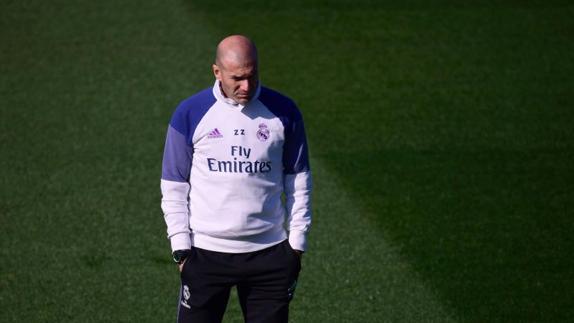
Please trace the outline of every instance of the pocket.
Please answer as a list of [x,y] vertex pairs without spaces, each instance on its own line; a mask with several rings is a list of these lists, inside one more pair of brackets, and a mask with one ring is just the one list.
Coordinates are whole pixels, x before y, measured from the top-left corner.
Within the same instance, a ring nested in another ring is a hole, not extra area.
[[189,255],[185,260],[182,266],[181,270],[181,274],[182,274],[187,271],[186,270],[190,262]]
[[187,267],[192,267],[194,266],[190,263],[194,262],[195,248],[191,247],[191,248],[190,252],[188,256],[185,260],[182,266],[180,274],[183,278],[183,276],[190,268]]
[[301,268],[301,255],[299,255],[295,249],[293,249],[288,241],[289,240],[285,240],[286,248],[289,253],[290,253],[296,264],[297,270],[298,272]]
[[293,249],[288,240],[285,240],[285,242],[287,246],[291,253],[297,257],[299,260],[300,258],[300,257],[298,253],[295,249]]

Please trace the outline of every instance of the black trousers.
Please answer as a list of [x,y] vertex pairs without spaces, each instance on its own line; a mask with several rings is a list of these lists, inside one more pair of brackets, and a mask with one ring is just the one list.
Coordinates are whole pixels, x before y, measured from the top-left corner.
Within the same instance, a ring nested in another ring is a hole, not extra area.
[[187,258],[181,273],[181,288],[178,313],[178,323],[186,323],[221,322],[228,302],[231,288],[236,286],[245,322],[252,323],[264,323],[287,322],[289,303],[293,296],[297,282],[298,275],[301,268],[300,258],[286,241],[260,251],[238,254],[215,252],[192,247],[191,255]]

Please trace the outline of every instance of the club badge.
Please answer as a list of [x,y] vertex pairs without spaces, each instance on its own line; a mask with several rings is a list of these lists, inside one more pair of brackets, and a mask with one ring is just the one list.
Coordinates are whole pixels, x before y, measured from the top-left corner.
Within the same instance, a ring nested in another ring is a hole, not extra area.
[[266,124],[262,123],[260,124],[259,125],[259,129],[256,134],[257,138],[261,141],[264,142],[268,140],[270,136],[270,132]]
[[186,285],[184,285],[183,294],[183,298],[184,296],[185,301],[189,300],[190,296],[191,296],[190,294],[189,287]]
[[188,286],[187,285],[183,285],[183,289],[182,294],[183,298],[181,300],[181,305],[189,309],[191,308],[188,302],[191,295],[190,296],[190,291]]

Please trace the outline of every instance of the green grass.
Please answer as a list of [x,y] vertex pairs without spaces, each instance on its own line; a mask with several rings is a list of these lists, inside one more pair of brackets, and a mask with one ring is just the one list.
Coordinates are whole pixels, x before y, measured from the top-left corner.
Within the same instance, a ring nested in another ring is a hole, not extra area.
[[[241,0],[231,7],[204,0],[175,2],[5,1],[0,6],[0,184],[0,322],[174,322],[179,277],[171,260],[159,203],[159,183],[162,149],[167,122],[177,102],[212,83],[210,67],[216,42],[228,33],[246,33],[256,41],[260,50],[262,82],[295,98],[305,115],[315,178],[314,225],[299,288],[292,307],[292,322],[470,321],[568,321],[574,314],[573,240],[574,162],[574,67],[573,54],[574,6],[565,1],[401,1],[296,1],[288,4]],[[225,322],[241,322],[236,299],[231,300]]]

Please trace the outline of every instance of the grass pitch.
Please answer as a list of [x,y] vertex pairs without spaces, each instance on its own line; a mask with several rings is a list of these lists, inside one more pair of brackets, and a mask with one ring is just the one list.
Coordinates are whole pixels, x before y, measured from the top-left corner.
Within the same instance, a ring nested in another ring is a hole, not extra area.
[[[573,6],[566,1],[405,1],[295,1],[288,4],[241,0],[232,6],[208,1],[158,2],[61,1],[7,1],[0,4],[0,142],[2,146],[0,205],[0,322],[172,322],[175,317],[178,277],[171,260],[159,203],[159,182],[163,141],[168,120],[178,101],[211,84],[210,66],[216,43],[230,33],[245,33],[259,45],[262,83],[286,93],[298,102],[306,121],[315,178],[315,221],[291,315],[293,322],[542,321],[568,321],[574,314],[573,242],[574,160],[574,115]],[[231,300],[225,322],[241,322],[236,300]]]

